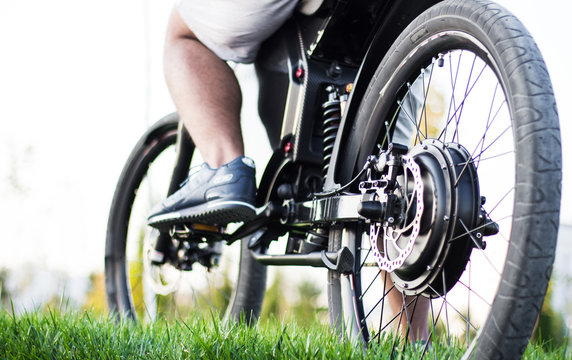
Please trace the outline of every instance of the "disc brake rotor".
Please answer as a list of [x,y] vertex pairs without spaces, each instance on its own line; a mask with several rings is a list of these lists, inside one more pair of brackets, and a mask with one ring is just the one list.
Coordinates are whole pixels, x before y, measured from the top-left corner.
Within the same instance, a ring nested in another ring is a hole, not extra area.
[[[373,222],[370,226],[370,240],[372,253],[380,269],[391,272],[402,266],[405,261],[411,253],[420,230],[421,220],[424,206],[423,201],[423,185],[420,169],[412,157],[402,156],[403,163],[404,185],[396,190],[403,201],[402,207],[404,207],[404,217],[401,221],[401,226],[395,224],[396,218],[390,217],[386,226],[379,222]],[[377,192],[377,197],[383,201],[387,202],[387,194],[380,188]],[[399,242],[404,233],[408,233],[407,240],[404,244]],[[380,231],[383,227],[383,236],[380,237]],[[410,183],[412,183],[411,193],[409,190]],[[414,214],[410,219],[409,214]],[[382,244],[379,247],[380,239]]]
[[486,215],[482,210],[476,169],[468,151],[458,144],[446,144],[434,139],[427,139],[405,153],[393,154],[389,151],[388,161],[383,163],[383,169],[377,168],[377,177],[369,172],[368,180],[359,185],[363,195],[362,204],[378,210],[360,213],[370,221],[369,241],[374,259],[380,269],[388,272],[398,290],[408,295],[424,294],[430,297],[445,293],[452,288],[464,271],[473,247],[480,247],[478,239],[484,229]]

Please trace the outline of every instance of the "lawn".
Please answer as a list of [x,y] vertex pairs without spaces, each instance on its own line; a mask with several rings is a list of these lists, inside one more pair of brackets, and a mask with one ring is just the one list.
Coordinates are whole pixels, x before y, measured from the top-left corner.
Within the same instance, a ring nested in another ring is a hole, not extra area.
[[[361,346],[342,340],[326,326],[317,322],[307,326],[300,326],[291,321],[287,323],[274,318],[250,326],[233,322],[224,322],[216,315],[194,316],[181,320],[167,322],[161,321],[145,324],[130,322],[119,322],[105,316],[97,316],[90,312],[83,311],[62,313],[49,310],[32,312],[17,316],[5,311],[0,311],[0,359],[7,359],[390,359],[418,359],[424,347],[407,346],[391,352],[393,342],[388,338],[365,351]],[[427,351],[426,359],[457,359],[463,354],[459,346],[444,342],[438,346],[434,343]],[[529,345],[524,359],[564,359],[565,348],[546,351],[540,346]]]

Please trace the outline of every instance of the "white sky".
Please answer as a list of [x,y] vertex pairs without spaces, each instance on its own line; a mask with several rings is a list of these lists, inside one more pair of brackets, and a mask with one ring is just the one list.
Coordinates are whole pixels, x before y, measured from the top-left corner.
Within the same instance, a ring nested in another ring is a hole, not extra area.
[[[0,197],[2,205],[0,209],[0,266],[14,266],[31,262],[52,269],[58,269],[80,274],[103,269],[103,253],[108,209],[118,175],[131,148],[149,123],[174,110],[162,80],[161,63],[162,41],[166,22],[172,3],[168,1],[102,0],[96,2],[80,0],[28,1],[0,0]],[[572,199],[572,126],[569,120],[572,113],[571,89],[572,79],[572,50],[568,43],[571,6],[564,0],[546,0],[541,3],[534,0],[505,0],[499,1],[521,18],[538,43],[550,71],[559,106],[563,141],[565,174],[562,199]],[[256,138],[261,129],[253,120],[245,120],[244,125],[248,138]],[[572,225],[572,205],[563,200],[562,222]],[[256,147],[247,147],[247,153],[256,158],[265,158]],[[255,99],[245,98],[246,108],[253,108]]]

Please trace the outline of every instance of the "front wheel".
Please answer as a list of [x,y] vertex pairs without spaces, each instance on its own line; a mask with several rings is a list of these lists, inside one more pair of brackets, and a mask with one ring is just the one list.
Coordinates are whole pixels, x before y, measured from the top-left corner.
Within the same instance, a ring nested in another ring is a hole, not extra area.
[[[503,8],[493,3],[472,0],[442,2],[419,16],[398,38],[380,65],[361,104],[355,121],[356,129],[347,144],[356,144],[355,168],[362,167],[368,155],[387,150],[390,143],[401,143],[409,148],[396,185],[391,194],[395,198],[392,217],[368,223],[348,224],[330,232],[330,250],[349,247],[356,260],[351,275],[329,274],[331,322],[344,333],[367,344],[392,339],[392,355],[411,341],[416,343],[412,351],[419,359],[429,355],[434,343],[458,344],[458,355],[475,355],[480,359],[520,358],[528,342],[541,307],[551,274],[559,222],[561,172],[561,151],[558,118],[550,80],[539,50],[521,23]],[[370,180],[380,179],[386,174],[371,172]]]
[[[192,313],[204,311],[208,313],[214,310],[236,320],[243,315],[249,320],[259,315],[265,287],[266,268],[255,261],[241,240],[228,247],[220,241],[188,241],[172,239],[169,234],[159,232],[146,225],[147,215],[153,205],[163,200],[168,193],[175,191],[186,176],[190,166],[199,165],[198,156],[190,139],[180,127],[177,114],[171,114],[158,122],[149,129],[135,147],[130,156],[120,177],[113,200],[109,216],[105,256],[105,281],[108,306],[111,312],[133,319],[184,318]],[[160,236],[166,238],[171,259],[162,265],[158,265],[153,251]],[[178,138],[184,133],[183,139]]]

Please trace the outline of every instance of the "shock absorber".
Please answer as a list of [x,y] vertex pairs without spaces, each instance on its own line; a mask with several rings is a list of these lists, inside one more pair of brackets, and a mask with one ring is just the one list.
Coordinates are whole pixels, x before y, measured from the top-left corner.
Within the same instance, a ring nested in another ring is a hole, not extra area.
[[334,145],[341,119],[341,101],[338,89],[335,86],[331,85],[326,88],[326,92],[328,93],[328,100],[322,104],[323,116],[323,124],[322,128],[323,134],[323,159],[322,174],[324,181],[329,167],[329,163],[332,155]]

